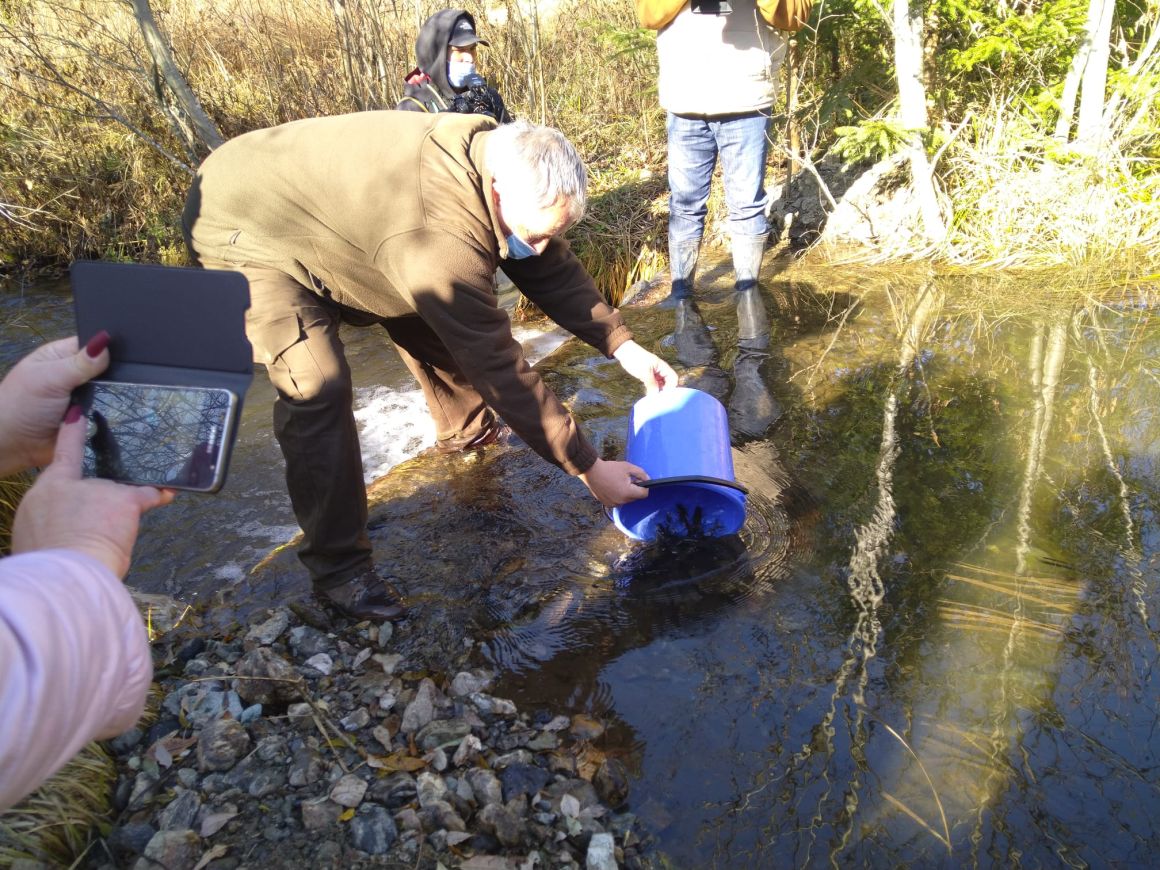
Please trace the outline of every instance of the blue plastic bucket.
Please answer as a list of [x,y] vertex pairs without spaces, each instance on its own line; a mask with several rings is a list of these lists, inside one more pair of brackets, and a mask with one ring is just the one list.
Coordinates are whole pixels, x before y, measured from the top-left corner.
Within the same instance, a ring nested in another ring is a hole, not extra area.
[[627,460],[643,468],[649,474],[649,497],[614,508],[610,514],[616,526],[633,540],[652,541],[663,531],[674,536],[721,536],[735,534],[745,522],[745,489],[735,482],[726,409],[713,396],[695,389],[679,387],[653,393],[637,401],[630,414],[626,451]]

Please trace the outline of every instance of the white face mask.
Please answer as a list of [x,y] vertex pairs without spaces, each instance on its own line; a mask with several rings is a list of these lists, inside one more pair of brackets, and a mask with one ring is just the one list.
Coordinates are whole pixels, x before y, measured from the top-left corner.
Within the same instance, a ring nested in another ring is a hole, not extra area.
[[452,87],[459,88],[467,87],[477,75],[475,65],[473,61],[449,61],[448,66],[448,79]]

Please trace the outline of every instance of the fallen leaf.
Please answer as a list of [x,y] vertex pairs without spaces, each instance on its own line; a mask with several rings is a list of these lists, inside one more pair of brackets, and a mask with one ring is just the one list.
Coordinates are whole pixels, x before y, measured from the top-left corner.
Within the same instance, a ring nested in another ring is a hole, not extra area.
[[164,768],[168,768],[172,766],[173,760],[172,756],[168,749],[159,740],[152,748],[155,759],[160,766]]
[[368,755],[366,763],[372,768],[389,772],[415,772],[426,767],[428,763],[420,758],[407,755],[400,751],[385,756],[379,755]]
[[213,861],[224,856],[228,852],[229,848],[226,844],[217,844],[205,853],[194,867],[193,870],[201,870]]
[[344,822],[350,821],[354,817],[356,812],[354,808],[349,808],[342,812],[339,817],[339,821]]

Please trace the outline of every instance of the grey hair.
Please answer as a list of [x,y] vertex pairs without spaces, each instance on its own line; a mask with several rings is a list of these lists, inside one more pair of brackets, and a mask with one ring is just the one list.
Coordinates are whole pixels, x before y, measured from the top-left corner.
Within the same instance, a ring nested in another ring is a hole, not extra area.
[[550,206],[562,198],[569,201],[572,219],[577,220],[584,215],[587,197],[587,172],[583,161],[576,149],[559,130],[520,119],[494,129],[488,136],[485,161],[491,174],[510,189],[523,191],[542,207]]

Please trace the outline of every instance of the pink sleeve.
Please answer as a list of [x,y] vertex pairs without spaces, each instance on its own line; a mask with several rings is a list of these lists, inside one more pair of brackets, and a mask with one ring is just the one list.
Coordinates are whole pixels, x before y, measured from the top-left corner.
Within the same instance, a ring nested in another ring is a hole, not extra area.
[[10,807],[52,775],[90,740],[115,736],[133,726],[141,714],[152,677],[152,660],[143,621],[122,582],[96,559],[68,550],[49,550],[0,559],[0,810]]

